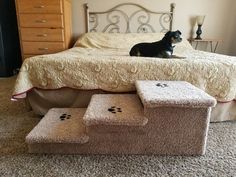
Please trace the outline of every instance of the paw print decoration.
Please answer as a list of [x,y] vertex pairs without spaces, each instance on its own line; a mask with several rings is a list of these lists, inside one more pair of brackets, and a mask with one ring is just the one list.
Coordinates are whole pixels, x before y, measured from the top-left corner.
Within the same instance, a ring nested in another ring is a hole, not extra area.
[[156,86],[158,87],[165,88],[163,87],[168,87],[168,85],[167,84],[157,83]]
[[108,111],[114,114],[119,113],[123,112],[122,111],[122,109],[120,107],[112,106],[109,108],[108,107]]
[[71,117],[71,115],[69,114],[63,113],[65,114],[63,114],[59,117],[61,121],[64,121],[66,119],[70,119]]

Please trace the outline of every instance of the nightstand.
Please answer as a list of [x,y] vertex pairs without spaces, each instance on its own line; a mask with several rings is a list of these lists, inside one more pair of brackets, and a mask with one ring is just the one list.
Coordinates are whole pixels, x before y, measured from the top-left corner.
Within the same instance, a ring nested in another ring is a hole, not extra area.
[[[198,49],[199,42],[200,43],[207,43],[207,45],[210,44],[211,52],[214,52],[215,53],[220,42],[222,42],[222,40],[220,39],[200,39],[202,40],[196,39],[188,39],[188,40],[193,47],[196,49]],[[193,45],[193,43],[195,43],[195,48]]]

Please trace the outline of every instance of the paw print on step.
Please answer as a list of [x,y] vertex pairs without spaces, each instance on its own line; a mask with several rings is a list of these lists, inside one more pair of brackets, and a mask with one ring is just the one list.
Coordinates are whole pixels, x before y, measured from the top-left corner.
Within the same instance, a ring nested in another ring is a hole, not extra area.
[[165,88],[163,87],[168,87],[168,85],[167,84],[157,83],[156,86],[158,87]]
[[63,113],[60,117],[60,120],[63,121],[66,119],[70,119],[71,117],[71,115],[69,114],[64,113],[64,115]]
[[114,114],[117,114],[115,113],[120,112],[121,114],[122,110],[120,107],[113,106],[109,108],[108,107],[108,111]]

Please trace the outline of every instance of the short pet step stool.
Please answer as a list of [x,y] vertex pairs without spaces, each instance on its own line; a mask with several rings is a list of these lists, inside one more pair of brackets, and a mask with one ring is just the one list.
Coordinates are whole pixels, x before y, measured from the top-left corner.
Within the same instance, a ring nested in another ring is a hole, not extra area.
[[[142,140],[145,133],[142,129],[146,124],[148,120],[143,115],[143,108],[141,102],[136,94],[99,94],[93,96],[85,115],[85,109],[79,108],[54,108],[50,110],[40,122],[29,134],[26,138],[30,153],[51,153],[74,154],[126,154],[130,153],[135,154],[139,154],[145,151]],[[67,115],[71,115],[69,119]],[[133,147],[137,145],[137,149]]]
[[30,133],[26,138],[29,148],[29,152],[36,153],[53,153],[76,154],[157,154],[180,155],[199,155],[204,154],[206,145],[207,134],[211,109],[216,104],[216,100],[201,90],[186,82],[178,81],[136,81],[137,94],[99,94],[93,96],[87,110],[78,108],[53,109],[49,111],[41,121]]

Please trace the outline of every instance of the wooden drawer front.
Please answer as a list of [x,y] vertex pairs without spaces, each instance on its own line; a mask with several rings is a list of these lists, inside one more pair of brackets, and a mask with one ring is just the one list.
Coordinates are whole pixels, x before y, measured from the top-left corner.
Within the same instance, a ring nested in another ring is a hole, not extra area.
[[20,17],[20,27],[39,27],[56,28],[63,28],[63,17],[62,15],[48,14],[20,14],[19,19]]
[[53,53],[61,51],[65,49],[65,46],[63,42],[23,42],[23,50],[24,54],[46,54]]
[[36,28],[21,28],[21,37],[23,41],[43,41],[45,42],[50,41],[54,42],[56,41],[61,42],[59,41],[64,41],[64,31],[61,29],[57,29],[41,28],[42,29]]
[[62,13],[62,4],[61,0],[17,0],[18,5],[18,9],[19,13]]

